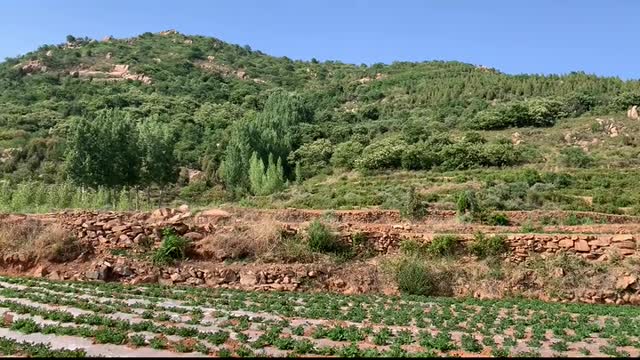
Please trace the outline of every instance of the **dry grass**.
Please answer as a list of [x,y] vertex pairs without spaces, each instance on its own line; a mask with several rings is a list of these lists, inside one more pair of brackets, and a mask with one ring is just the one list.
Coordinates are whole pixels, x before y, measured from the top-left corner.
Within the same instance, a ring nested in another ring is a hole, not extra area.
[[199,242],[199,246],[203,252],[216,254],[223,253],[225,257],[233,259],[256,258],[273,251],[281,239],[281,228],[277,223],[270,221],[260,221],[250,226],[244,225],[236,226],[231,232],[221,233],[210,235]]
[[213,256],[219,258],[238,260],[248,259],[267,262],[311,262],[316,258],[308,248],[307,243],[297,236],[286,234],[281,225],[272,219],[264,219],[248,225],[241,225],[234,227],[231,231],[209,235],[197,243],[198,252],[206,257]]
[[52,262],[64,262],[71,261],[78,257],[83,249],[79,242],[67,233],[69,232],[57,224],[47,225],[35,220],[24,220],[19,222],[0,224],[0,251],[5,257],[17,255],[21,262],[36,262],[46,260]]

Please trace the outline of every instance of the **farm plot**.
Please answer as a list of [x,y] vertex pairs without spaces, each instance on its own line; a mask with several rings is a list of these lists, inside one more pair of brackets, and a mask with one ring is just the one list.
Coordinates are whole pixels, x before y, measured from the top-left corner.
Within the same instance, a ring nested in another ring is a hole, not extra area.
[[53,282],[36,279],[0,277],[0,354],[30,356],[263,356],[456,356],[640,356],[640,308],[624,306],[572,304],[551,304],[526,300],[488,301],[410,296],[397,297],[273,292],[247,292],[231,290],[194,288],[125,286],[114,283],[87,283]]

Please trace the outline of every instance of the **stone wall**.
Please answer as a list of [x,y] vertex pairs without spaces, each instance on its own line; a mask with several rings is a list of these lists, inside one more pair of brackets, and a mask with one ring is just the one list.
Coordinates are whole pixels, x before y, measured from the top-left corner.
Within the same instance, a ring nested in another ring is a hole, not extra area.
[[[209,235],[228,231],[238,224],[251,225],[251,221],[261,219],[256,210],[245,211],[242,216],[217,209],[207,210],[193,215],[187,207],[177,209],[162,208],[149,213],[105,212],[66,212],[51,214],[28,216],[45,222],[62,224],[75,237],[100,249],[130,248],[142,242],[149,244],[158,243],[162,237],[161,231],[168,227],[172,228],[179,234],[191,240],[199,240]],[[563,251],[579,254],[590,260],[603,261],[615,253],[623,257],[635,255],[638,251],[639,236],[632,234],[561,234],[541,233],[537,234],[523,233],[505,233],[505,237],[512,251],[508,260],[523,261],[531,253],[539,253],[548,255]],[[378,222],[381,218],[389,220],[396,216],[390,211],[381,211],[373,214],[362,211],[351,211],[337,216],[341,220],[358,218],[364,222],[356,224],[341,221],[336,228],[344,242],[350,242],[354,234],[361,233],[367,238],[366,243],[358,245],[365,250],[373,250],[379,254],[383,254],[396,251],[402,239],[413,239],[423,242],[429,242],[436,234],[422,232],[410,225],[388,224],[367,225]],[[276,219],[283,221],[291,220],[310,221],[320,213],[285,211],[277,213]],[[292,234],[303,231],[306,223],[282,223],[286,231]],[[5,215],[0,218],[0,222],[23,221],[27,215]],[[473,241],[473,234],[456,234],[465,242]]]

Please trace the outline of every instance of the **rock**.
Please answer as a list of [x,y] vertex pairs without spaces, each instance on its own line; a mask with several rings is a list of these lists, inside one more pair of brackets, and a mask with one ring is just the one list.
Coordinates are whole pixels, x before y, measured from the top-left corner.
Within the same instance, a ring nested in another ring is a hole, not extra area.
[[611,243],[611,238],[609,237],[601,237],[594,240],[588,241],[588,244],[591,246],[600,246],[598,247],[609,246]]
[[99,272],[95,270],[91,271],[89,271],[85,273],[85,277],[90,280],[98,280],[100,275],[99,276]]
[[240,284],[246,286],[256,285],[258,283],[256,274],[254,272],[250,271],[245,271],[247,272],[241,272],[240,275]]
[[199,222],[216,222],[220,220],[229,218],[232,215],[228,212],[220,209],[210,209],[201,212],[196,217]]
[[58,281],[63,279],[62,278],[59,273],[58,271],[54,270],[46,277],[50,280]]
[[151,217],[156,218],[167,218],[171,216],[172,214],[172,210],[168,208],[161,208],[154,210],[151,215]]
[[33,276],[36,277],[45,277],[48,273],[48,272],[47,268],[43,265],[39,266],[33,271]]
[[181,282],[185,281],[184,280],[183,276],[179,273],[173,273],[172,275],[171,273],[170,279],[171,279],[173,283]]
[[220,274],[221,283],[231,283],[237,281],[238,276],[235,272],[229,269],[225,269],[227,270],[223,270]]
[[105,55],[105,59],[107,59],[107,60],[112,58],[112,54],[113,53],[109,52]]
[[616,282],[616,289],[623,290],[624,290],[628,289],[631,285],[635,284],[638,279],[639,278],[634,275],[629,275],[619,278]]
[[118,267],[114,269],[114,272],[119,275],[124,277],[128,277],[133,275],[133,273],[132,269],[128,266],[121,266],[123,267]]
[[183,237],[192,241],[196,241],[201,239],[205,236],[197,232],[189,232],[185,234],[184,233]]
[[570,239],[562,239],[564,240],[560,240],[558,244],[561,247],[566,248],[570,248],[574,246],[574,241]]
[[613,241],[611,242],[616,242],[633,241],[634,239],[633,235],[627,234],[617,234],[619,235],[614,235],[611,240]]
[[204,284],[204,280],[196,277],[191,277],[186,280],[186,283],[190,285],[194,285],[195,286]]
[[561,268],[555,268],[553,271],[553,276],[559,278],[564,276],[564,274],[565,274],[563,269]]
[[634,120],[638,120],[639,119],[638,106],[634,105],[627,111],[627,117],[630,119]]
[[189,212],[189,206],[185,204],[178,206],[178,211],[184,213]]
[[131,226],[129,224],[125,224],[125,225],[114,226],[110,229],[114,232],[117,233],[121,233],[129,229],[130,229]]
[[622,242],[618,242],[613,244],[615,247],[623,249],[636,249],[636,245],[635,241],[624,241]]
[[119,241],[123,243],[127,243],[131,242],[131,240],[128,235],[123,234],[121,235],[120,235],[118,239],[119,239]]
[[134,279],[134,280],[130,283],[134,285],[139,284],[152,284],[158,282],[158,275],[156,274],[146,274],[148,275],[143,275]]
[[147,238],[148,237],[144,234],[142,233],[137,235],[136,235],[134,239],[133,238],[133,242],[137,244],[144,243],[146,242]]
[[586,240],[579,240],[575,242],[574,247],[576,251],[581,252],[588,252],[590,251],[590,247]]

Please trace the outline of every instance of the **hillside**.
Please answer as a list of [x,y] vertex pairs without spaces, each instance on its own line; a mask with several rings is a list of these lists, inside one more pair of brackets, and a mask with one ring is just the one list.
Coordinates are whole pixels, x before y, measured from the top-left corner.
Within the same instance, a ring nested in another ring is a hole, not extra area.
[[[5,204],[15,202],[14,190],[25,183],[25,193],[51,193],[49,186],[69,183],[114,189],[133,188],[169,188],[169,197],[160,199],[206,203],[245,200],[256,207],[266,203],[310,207],[348,207],[369,206],[398,207],[369,185],[341,193],[332,184],[356,177],[372,184],[384,177],[386,191],[403,194],[407,189],[397,178],[412,178],[418,187],[424,187],[423,176],[432,177],[434,188],[418,190],[433,194],[431,201],[452,205],[451,190],[495,188],[495,169],[529,168],[496,176],[506,184],[491,196],[520,198],[523,204],[491,204],[507,210],[541,208],[546,200],[552,208],[621,212],[637,204],[635,190],[621,184],[619,196],[603,196],[607,188],[630,178],[610,171],[607,185],[591,183],[588,171],[567,171],[566,177],[576,177],[558,185],[558,172],[575,168],[614,168],[636,177],[638,122],[623,116],[630,106],[640,104],[640,82],[575,73],[561,76],[505,75],[494,69],[455,62],[394,63],[356,66],[337,62],[300,61],[273,57],[245,46],[231,45],[217,39],[168,31],[125,39],[106,38],[99,41],[69,36],[65,44],[44,46],[19,58],[8,59],[0,65],[0,179],[7,180],[0,191]],[[148,122],[148,139],[168,138],[163,157],[152,158],[150,148],[141,149],[144,138],[132,139],[132,153],[148,154],[144,159],[126,158],[122,139],[111,138],[113,153],[122,155],[121,169],[104,148],[90,150],[78,147],[79,133],[99,144],[108,140],[95,138],[109,132],[104,128],[124,117],[137,127]],[[266,182],[269,172],[269,157],[273,157],[274,181],[270,187],[250,176],[252,152],[257,154],[253,174],[261,167]],[[186,186],[187,178],[172,176],[176,167],[187,168],[204,180]],[[106,157],[91,170],[82,151],[94,151]],[[140,163],[141,171],[122,179],[112,178],[114,173],[130,172],[133,163]],[[21,199],[21,203],[60,203],[49,199]],[[537,185],[538,200],[530,200],[531,186]],[[172,164],[153,172],[153,163]],[[363,191],[378,200],[357,195]],[[576,197],[592,199],[575,202]]]

